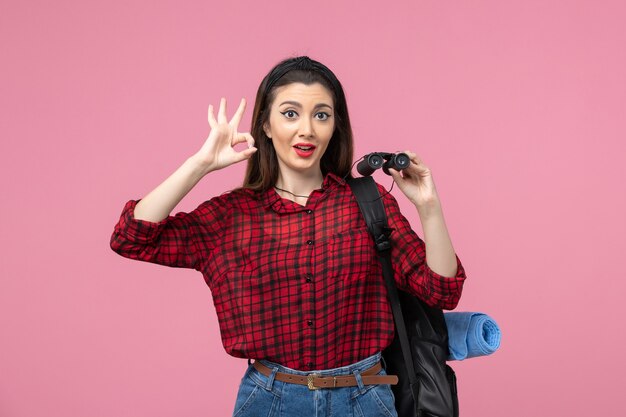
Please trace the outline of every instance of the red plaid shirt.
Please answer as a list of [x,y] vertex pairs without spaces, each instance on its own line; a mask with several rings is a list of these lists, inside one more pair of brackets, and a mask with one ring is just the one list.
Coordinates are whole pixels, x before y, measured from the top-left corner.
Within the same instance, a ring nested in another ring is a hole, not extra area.
[[[272,189],[260,195],[248,190],[240,190],[221,195],[203,203],[190,213],[179,213],[157,223],[134,219],[133,214],[137,201],[131,200],[125,206],[111,238],[111,248],[124,257],[176,267],[193,268],[201,272],[212,293],[218,317],[223,345],[228,353],[237,357],[271,360],[291,368],[305,370],[334,368],[351,364],[386,348],[394,337],[394,325],[380,265],[364,220],[350,188],[343,179],[329,173],[325,179],[322,189],[312,192],[305,207],[283,199]],[[414,294],[433,306],[452,310],[459,301],[465,276],[463,268],[457,256],[458,271],[455,277],[442,277],[426,265],[424,244],[400,212],[397,202],[390,193],[383,197],[391,227],[395,229],[391,236],[395,277],[398,287]]]

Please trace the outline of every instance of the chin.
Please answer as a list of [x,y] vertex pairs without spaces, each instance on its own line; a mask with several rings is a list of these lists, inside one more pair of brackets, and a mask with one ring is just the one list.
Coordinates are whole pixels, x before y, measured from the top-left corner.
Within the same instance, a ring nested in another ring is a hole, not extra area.
[[315,170],[321,170],[320,163],[318,162],[320,161],[303,163],[302,161],[296,161],[298,162],[287,164],[289,168],[295,171],[301,172],[305,172]]

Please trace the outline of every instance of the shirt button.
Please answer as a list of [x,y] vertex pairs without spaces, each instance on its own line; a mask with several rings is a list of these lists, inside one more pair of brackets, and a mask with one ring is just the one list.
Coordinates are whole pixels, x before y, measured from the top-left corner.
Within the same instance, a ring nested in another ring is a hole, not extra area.
[[315,365],[311,362],[310,362],[306,364],[308,365],[307,366],[312,369],[314,366]]
[[309,240],[305,243],[307,243],[307,245],[312,245],[313,244],[313,240]]
[[305,277],[307,283],[311,283],[312,281],[312,275],[310,274],[306,274]]
[[307,320],[307,324],[308,326],[312,326],[313,325],[313,321],[311,320]]
[[309,210],[306,210],[307,215],[308,214],[312,214],[313,211],[311,209],[307,209]]

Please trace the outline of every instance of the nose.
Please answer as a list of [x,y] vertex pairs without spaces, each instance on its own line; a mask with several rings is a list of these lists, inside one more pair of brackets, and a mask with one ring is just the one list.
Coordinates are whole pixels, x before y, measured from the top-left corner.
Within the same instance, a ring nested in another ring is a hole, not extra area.
[[305,117],[301,119],[301,123],[299,125],[299,131],[298,133],[300,137],[309,137],[313,136],[313,127],[311,121],[308,117]]

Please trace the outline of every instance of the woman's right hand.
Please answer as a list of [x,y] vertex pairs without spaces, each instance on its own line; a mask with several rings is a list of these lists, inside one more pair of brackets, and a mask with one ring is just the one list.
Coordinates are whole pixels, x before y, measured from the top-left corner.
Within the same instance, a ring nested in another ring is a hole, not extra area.
[[[226,99],[222,97],[216,120],[213,111],[213,106],[209,104],[208,113],[208,121],[211,128],[210,134],[201,148],[194,156],[197,161],[203,168],[206,173],[226,167],[233,164],[250,158],[258,149],[254,146],[254,138],[248,133],[242,133],[238,132],[238,127],[246,106],[246,100],[242,99],[238,108],[230,121],[227,120],[226,111]],[[235,151],[234,146],[240,143],[248,143],[248,148],[241,151]]]

